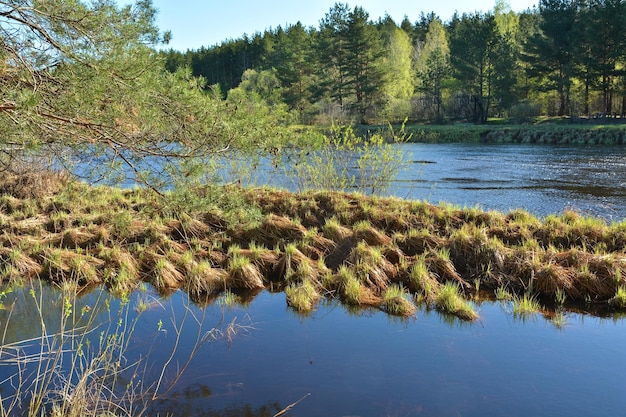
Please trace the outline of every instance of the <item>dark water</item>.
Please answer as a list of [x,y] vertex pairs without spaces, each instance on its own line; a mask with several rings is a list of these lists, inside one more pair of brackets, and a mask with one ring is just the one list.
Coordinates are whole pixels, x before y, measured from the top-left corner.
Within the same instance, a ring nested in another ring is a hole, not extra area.
[[[421,309],[413,320],[397,320],[379,312],[352,313],[336,303],[324,303],[309,317],[298,316],[287,307],[283,294],[262,293],[245,306],[226,307],[220,300],[204,308],[193,306],[180,291],[163,300],[149,290],[133,293],[125,321],[135,320],[135,307],[144,299],[149,308],[137,318],[126,358],[129,364],[142,357],[149,365],[141,377],[145,384],[159,377],[173,349],[177,353],[162,374],[170,383],[189,358],[199,337],[201,346],[174,387],[162,400],[154,403],[149,415],[198,416],[272,416],[301,399],[286,415],[293,416],[611,416],[626,415],[626,359],[623,352],[626,341],[626,321],[567,312],[565,328],[558,328],[542,316],[521,320],[514,317],[508,304],[485,302],[477,306],[481,320],[469,324]],[[411,167],[393,185],[391,193],[403,197],[507,211],[519,207],[543,216],[569,208],[611,220],[626,218],[626,147],[562,147],[511,145],[438,145],[402,144]],[[25,340],[39,335],[38,318],[27,290],[6,295],[1,301],[7,306],[18,300],[14,310],[0,310],[0,327],[5,330],[5,343]],[[102,327],[118,319],[119,300],[111,298],[105,311],[94,308],[103,293],[96,289],[73,304],[75,314],[88,305]],[[62,295],[45,289],[43,309],[49,332],[53,332],[63,309]],[[12,389],[8,377],[16,373],[4,349],[0,359],[0,395],[5,399]],[[23,350],[37,349],[36,343],[28,342]],[[285,181],[272,175],[272,181]],[[176,329],[182,329],[178,340]]]

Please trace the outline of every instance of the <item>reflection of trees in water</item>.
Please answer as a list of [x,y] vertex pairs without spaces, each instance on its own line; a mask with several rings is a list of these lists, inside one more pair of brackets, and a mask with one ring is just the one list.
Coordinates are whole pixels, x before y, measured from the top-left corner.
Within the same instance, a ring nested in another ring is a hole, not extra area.
[[[105,390],[114,400],[107,398],[95,403],[94,407],[112,406],[121,409],[149,406],[161,396],[168,403],[172,391],[189,364],[204,344],[224,339],[230,342],[240,331],[247,331],[252,327],[240,325],[235,319],[224,324],[224,311],[217,315],[217,322],[205,328],[205,310],[192,307],[182,291],[162,299],[149,291],[139,291],[122,298],[108,292],[104,286],[89,289],[78,295],[35,280],[15,289],[0,288],[4,309],[0,309],[0,325],[4,328],[0,346],[0,380],[8,383],[2,385],[2,405],[17,411],[35,395],[40,395],[31,389],[37,380],[49,379],[48,385],[42,385],[43,408],[47,409],[57,403],[61,406],[71,406],[72,396],[58,397],[62,389],[74,394],[80,387],[75,381],[85,380],[89,390]],[[207,386],[192,387],[181,390],[178,396],[189,401],[195,398],[206,398],[212,394]],[[250,300],[242,296],[242,301]],[[108,374],[106,378],[98,377]]]
[[271,402],[256,408],[249,404],[241,406],[229,407],[222,410],[207,410],[207,400],[197,406],[191,401],[185,398],[180,398],[173,401],[167,400],[167,406],[162,408],[158,407],[153,411],[158,411],[162,415],[174,415],[178,417],[269,417],[273,417],[283,409],[278,402]]
[[[0,312],[0,323],[3,327],[4,335],[3,344],[19,342],[42,336],[41,322],[43,318],[48,334],[55,334],[59,332],[61,323],[60,317],[63,313],[64,303],[64,296],[62,292],[40,281],[33,281],[21,287],[11,289],[0,302],[4,307]],[[89,289],[85,289],[77,299],[73,309],[72,319],[75,326],[79,326],[84,321],[83,308],[89,309],[90,314],[103,315],[107,313],[101,309],[92,311],[90,307],[98,305],[104,308],[104,301],[97,303],[99,297],[109,297],[109,303],[118,303],[118,300],[97,287]]]

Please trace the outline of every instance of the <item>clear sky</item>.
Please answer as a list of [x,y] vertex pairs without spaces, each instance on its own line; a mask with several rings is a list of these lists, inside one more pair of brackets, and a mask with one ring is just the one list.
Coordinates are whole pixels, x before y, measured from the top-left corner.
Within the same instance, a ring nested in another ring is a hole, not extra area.
[[[318,27],[319,22],[337,1],[333,0],[153,0],[153,4],[159,10],[158,23],[161,30],[170,30],[174,36],[169,47],[183,51],[189,49],[196,49],[202,46],[210,46],[218,44],[227,39],[241,38],[244,33],[251,35],[280,25],[284,27],[299,21],[306,26]],[[371,0],[345,1],[350,7],[361,6],[369,13],[371,20],[376,20],[387,13],[399,24],[406,14],[412,23],[418,20],[421,12],[427,13],[434,12],[444,21],[449,20],[456,10],[460,13],[479,11],[487,12],[495,7],[495,0]],[[538,0],[509,0],[510,7],[517,12],[530,8],[537,4]],[[129,1],[119,0],[121,4]]]

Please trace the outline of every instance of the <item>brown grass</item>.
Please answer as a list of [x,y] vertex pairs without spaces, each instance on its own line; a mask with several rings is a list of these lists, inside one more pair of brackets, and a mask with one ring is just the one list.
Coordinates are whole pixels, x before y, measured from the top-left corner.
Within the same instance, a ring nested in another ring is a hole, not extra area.
[[367,226],[369,227],[357,228],[354,235],[356,239],[365,241],[368,245],[373,246],[386,246],[391,245],[392,239],[383,233],[371,226]]
[[49,197],[57,193],[66,187],[69,182],[69,175],[64,172],[55,172],[39,167],[27,167],[25,168],[18,168],[18,172],[11,173],[5,172],[2,173],[2,179],[0,182],[0,194],[4,194],[13,196],[19,199],[33,199]]
[[274,269],[274,276],[279,280],[286,278],[291,273],[299,268],[302,263],[311,263],[310,259],[293,245],[280,253]]
[[433,234],[427,230],[418,230],[414,229],[409,231],[409,233],[405,235],[401,234],[396,237],[395,242],[397,245],[406,255],[411,256],[419,255],[442,246],[445,242],[444,239]]
[[226,289],[226,282],[229,274],[224,270],[220,268],[213,268],[209,262],[205,261],[200,261],[191,268],[187,274],[185,288],[190,295],[199,299],[203,299],[213,294],[217,294]]
[[242,289],[251,290],[264,288],[263,276],[255,264],[246,258],[235,256],[230,259],[229,264],[228,273],[226,281],[226,287],[233,289]]
[[[520,295],[532,289],[534,295],[551,297],[563,291],[569,301],[589,300],[606,305],[626,283],[626,223],[607,225],[570,212],[540,220],[520,210],[506,214],[481,212],[477,209],[459,209],[449,206],[337,193],[292,194],[280,191],[262,190],[246,192],[249,199],[263,209],[265,218],[260,224],[230,224],[216,213],[179,214],[176,218],[161,219],[159,201],[144,190],[105,191],[74,184],[72,194],[49,195],[42,201],[5,195],[0,204],[0,223],[4,226],[0,241],[0,271],[3,280],[41,278],[59,282],[75,280],[84,284],[105,282],[117,292],[131,291],[141,278],[164,292],[183,287],[195,300],[210,300],[216,293],[229,289],[247,291],[250,295],[266,287],[283,290],[291,285],[293,303],[300,296],[305,282],[352,305],[383,306],[383,296],[389,288],[399,285],[431,304],[446,281],[456,283],[465,297],[476,295],[476,282],[484,289],[506,288]],[[81,192],[94,200],[76,198]]]
[[290,219],[286,217],[271,214],[266,216],[260,226],[244,232],[243,236],[243,240],[248,242],[253,241],[259,242],[268,247],[273,247],[278,244],[282,244],[299,241],[305,236],[307,229],[303,226],[294,222]]

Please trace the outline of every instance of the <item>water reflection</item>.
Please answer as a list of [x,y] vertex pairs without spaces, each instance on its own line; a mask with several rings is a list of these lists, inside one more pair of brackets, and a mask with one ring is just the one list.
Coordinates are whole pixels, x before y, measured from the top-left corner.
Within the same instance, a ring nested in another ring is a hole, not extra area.
[[[245,303],[226,306],[221,298],[201,307],[189,303],[184,293],[176,292],[163,300],[147,288],[129,297],[129,320],[138,320],[126,358],[129,364],[140,358],[150,358],[142,379],[146,385],[163,374],[164,384],[159,391],[165,394],[150,406],[150,414],[181,416],[272,416],[304,397],[288,414],[295,416],[337,415],[342,416],[450,416],[504,416],[619,415],[626,405],[622,382],[626,362],[619,360],[626,336],[625,321],[566,312],[567,326],[555,328],[549,315],[520,320],[513,315],[509,302],[475,301],[481,317],[476,323],[469,323],[422,307],[412,320],[393,318],[377,310],[355,310],[325,299],[310,316],[295,315],[287,308],[284,294],[263,292]],[[36,337],[30,289],[15,292],[2,301],[8,306],[19,298],[12,313],[21,317],[13,322],[8,310],[0,312],[3,327],[8,322],[7,340]],[[108,310],[115,312],[120,306],[100,288],[75,300],[74,315],[88,305],[102,322],[119,320],[117,314],[97,313],[98,297],[111,303]],[[62,293],[45,288],[46,321],[54,322],[65,309]],[[228,325],[235,322],[245,329],[228,339]],[[4,398],[11,385],[2,384]],[[163,370],[174,349],[171,365]],[[6,376],[7,368],[3,365],[0,370]],[[162,388],[174,382],[172,389]],[[186,365],[185,373],[177,372]]]

